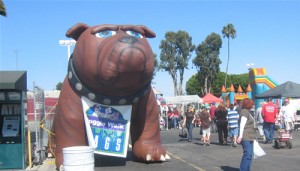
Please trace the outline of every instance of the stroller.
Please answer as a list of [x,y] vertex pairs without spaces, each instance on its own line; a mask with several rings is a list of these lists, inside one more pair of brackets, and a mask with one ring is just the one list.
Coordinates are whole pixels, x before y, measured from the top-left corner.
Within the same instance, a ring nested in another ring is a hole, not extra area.
[[285,146],[282,146],[282,144],[286,144],[285,145],[286,148],[290,149],[292,148],[292,144],[291,133],[289,130],[282,129],[278,129],[277,132],[277,134],[274,140],[274,146],[276,149],[280,149],[280,148]]

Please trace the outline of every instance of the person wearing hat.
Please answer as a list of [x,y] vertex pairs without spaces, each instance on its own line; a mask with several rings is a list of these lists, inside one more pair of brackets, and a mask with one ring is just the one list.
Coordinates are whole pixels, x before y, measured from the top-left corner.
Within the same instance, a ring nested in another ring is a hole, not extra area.
[[271,98],[269,98],[267,104],[263,105],[262,110],[262,114],[264,122],[263,125],[264,134],[266,139],[265,144],[269,144],[273,143],[274,131],[275,125],[275,121],[277,117],[278,111],[278,110],[277,106],[273,103]]

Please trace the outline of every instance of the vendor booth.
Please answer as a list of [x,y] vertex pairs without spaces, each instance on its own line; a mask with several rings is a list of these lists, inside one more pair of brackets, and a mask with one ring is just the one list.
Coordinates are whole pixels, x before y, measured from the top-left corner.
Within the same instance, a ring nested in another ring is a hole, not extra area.
[[27,75],[26,71],[0,71],[0,134],[0,170],[5,169],[25,169],[24,136],[24,120],[25,110],[24,108],[26,100],[27,82]]

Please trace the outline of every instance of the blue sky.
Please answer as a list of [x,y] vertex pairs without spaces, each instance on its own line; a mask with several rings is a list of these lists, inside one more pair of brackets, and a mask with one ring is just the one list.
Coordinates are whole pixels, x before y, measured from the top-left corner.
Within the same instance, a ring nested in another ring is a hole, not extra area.
[[[300,2],[296,1],[210,1],[168,0],[160,1],[128,1],[64,0],[60,1],[56,0],[49,1],[3,0],[5,4],[8,15],[7,17],[0,17],[0,70],[26,70],[28,79],[28,89],[32,90],[33,83],[46,90],[53,90],[58,82],[62,82],[66,74],[67,66],[67,47],[59,45],[58,40],[66,39],[65,34],[67,30],[78,22],[82,22],[91,26],[101,24],[140,24],[145,25],[156,33],[157,37],[149,40],[154,52],[159,56],[160,52],[159,46],[166,32],[182,30],[188,32],[193,39],[193,43],[197,46],[212,32],[220,34],[223,27],[228,23],[233,23],[237,32],[237,37],[231,41],[230,52],[229,74],[240,74],[249,72],[246,64],[253,63],[256,68],[266,68],[268,75],[279,84],[289,81],[300,83],[299,69],[300,61]],[[158,72],[152,86],[157,88],[166,96],[173,96],[173,84],[170,75],[165,72]],[[225,72],[227,57],[227,40],[223,38],[223,44],[219,56],[222,61],[221,70]],[[189,70],[185,70],[184,81],[184,87],[187,80],[198,71],[190,63]]]

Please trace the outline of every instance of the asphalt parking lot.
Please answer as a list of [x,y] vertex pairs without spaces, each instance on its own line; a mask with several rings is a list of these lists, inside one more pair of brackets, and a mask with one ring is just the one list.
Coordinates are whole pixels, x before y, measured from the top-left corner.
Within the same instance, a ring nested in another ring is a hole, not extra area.
[[[200,141],[199,128],[195,128],[193,132],[194,138],[193,142],[187,142],[186,139],[182,139],[178,137],[179,130],[176,129],[161,131],[162,142],[166,148],[171,158],[170,161],[161,163],[147,164],[135,162],[132,159],[131,151],[129,150],[128,155],[126,159],[114,158],[108,158],[96,157],[95,164],[95,171],[102,170],[110,171],[119,170],[130,171],[135,170],[144,171],[163,170],[161,171],[175,170],[182,171],[180,170],[191,171],[238,171],[240,162],[242,155],[242,148],[239,144],[237,147],[232,147],[228,145],[219,145],[217,142],[217,133],[212,133],[211,145],[207,147],[203,146]],[[266,155],[257,159],[253,159],[252,168],[253,171],[264,171],[268,170],[277,171],[296,171],[300,170],[299,160],[300,162],[300,131],[294,131],[292,141],[293,145],[292,149],[283,148],[279,149],[275,149],[272,144],[268,144],[260,143],[261,147],[265,150]],[[53,159],[47,159],[44,164],[35,168],[31,168],[31,170],[46,171],[55,170]]]

